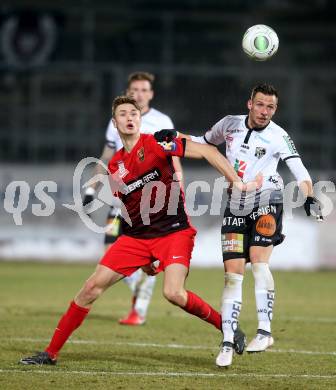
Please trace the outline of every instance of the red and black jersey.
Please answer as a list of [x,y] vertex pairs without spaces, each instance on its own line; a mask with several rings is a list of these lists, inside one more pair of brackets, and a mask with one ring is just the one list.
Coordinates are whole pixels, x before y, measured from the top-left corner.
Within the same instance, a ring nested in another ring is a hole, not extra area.
[[173,176],[175,172],[172,161],[172,156],[184,157],[186,139],[176,139],[170,143],[158,144],[153,135],[142,134],[130,153],[123,148],[116,153],[109,163],[109,170],[113,177],[123,181],[122,189],[117,194],[125,207],[122,213],[123,218],[122,227],[124,235],[142,238],[149,238],[161,236],[190,227],[189,221],[184,206],[184,195],[177,178]]

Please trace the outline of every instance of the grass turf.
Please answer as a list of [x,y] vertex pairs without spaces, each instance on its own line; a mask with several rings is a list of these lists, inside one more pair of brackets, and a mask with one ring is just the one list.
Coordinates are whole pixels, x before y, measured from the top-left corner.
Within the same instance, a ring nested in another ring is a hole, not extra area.
[[[161,295],[162,275],[158,279],[146,326],[126,327],[118,325],[117,320],[128,312],[130,306],[131,296],[126,285],[122,282],[111,288],[98,300],[86,321],[62,350],[57,366],[27,367],[16,364],[20,358],[45,347],[60,317],[66,309],[70,300],[93,270],[93,265],[22,263],[1,262],[0,267],[0,389],[41,389],[53,387],[58,389],[155,389],[163,387],[167,389],[250,389],[327,389],[336,388],[336,349],[335,326],[336,322],[334,296],[336,272],[274,272],[276,287],[276,300],[274,313],[273,330],[275,341],[273,352],[235,356],[233,364],[229,369],[217,369],[214,362],[222,336],[216,329],[166,302]],[[200,295],[215,307],[219,309],[223,283],[223,273],[221,269],[191,269],[186,287]],[[243,307],[240,322],[249,339],[255,335],[256,323],[253,282],[251,272],[247,271],[244,283]]]

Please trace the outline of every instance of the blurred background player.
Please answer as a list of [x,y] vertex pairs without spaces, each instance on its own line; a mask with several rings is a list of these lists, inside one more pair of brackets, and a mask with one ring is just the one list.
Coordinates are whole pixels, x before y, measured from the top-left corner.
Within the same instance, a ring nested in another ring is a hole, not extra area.
[[[318,201],[313,196],[312,180],[287,132],[271,120],[277,109],[278,101],[278,93],[271,84],[259,84],[252,90],[247,106],[249,111],[248,115],[229,115],[224,117],[201,137],[185,136],[193,141],[205,144],[218,145],[226,142],[226,156],[240,177],[245,181],[261,172],[264,178],[262,187],[254,194],[236,194],[233,190],[229,195],[228,205],[225,210],[221,231],[222,239],[222,249],[225,273],[224,288],[222,299],[222,327],[224,336],[222,348],[216,360],[216,364],[222,367],[231,365],[233,354],[233,334],[240,314],[242,301],[242,285],[246,262],[251,262],[255,285],[255,294],[258,323],[256,335],[246,348],[247,352],[263,352],[274,343],[271,331],[271,323],[273,315],[274,293],[274,280],[268,264],[274,246],[281,244],[284,238],[282,234],[283,199],[282,191],[284,187],[281,177],[276,170],[280,159],[284,160],[298,183],[299,187],[305,198],[304,208],[308,216],[312,205],[318,206]],[[162,139],[172,132],[162,130]]]
[[[134,98],[141,110],[142,119],[140,129],[141,133],[152,134],[161,129],[174,129],[173,121],[166,115],[150,106],[151,101],[154,96],[153,84],[155,78],[153,74],[146,72],[136,72],[129,75],[126,94]],[[126,317],[119,320],[119,323],[125,325],[141,325],[145,323],[148,309],[151,299],[157,277],[148,275],[140,269],[130,276],[124,279],[132,293],[132,306],[130,311]],[[105,236],[104,242],[106,247],[113,243],[122,234],[120,210],[117,198],[113,207],[111,207],[107,218],[107,223],[110,227]],[[106,133],[106,143],[101,155],[100,160],[107,164],[117,151],[122,148],[122,142],[111,118]],[[87,212],[90,213],[90,207],[89,203],[93,200],[97,188],[97,182],[86,190],[83,204],[86,208]],[[177,179],[182,181],[182,168],[178,157],[173,157],[174,166],[176,171]],[[95,174],[105,174],[101,165],[96,163]]]

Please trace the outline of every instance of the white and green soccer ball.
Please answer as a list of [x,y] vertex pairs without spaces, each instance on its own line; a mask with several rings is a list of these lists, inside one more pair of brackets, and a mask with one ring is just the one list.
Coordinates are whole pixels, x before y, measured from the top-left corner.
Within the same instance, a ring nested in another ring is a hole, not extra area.
[[275,31],[270,27],[262,24],[258,24],[251,27],[246,31],[243,37],[242,44],[243,49],[246,54],[253,59],[259,61],[263,61],[267,60],[273,56],[277,52],[279,45],[279,40],[277,35]]

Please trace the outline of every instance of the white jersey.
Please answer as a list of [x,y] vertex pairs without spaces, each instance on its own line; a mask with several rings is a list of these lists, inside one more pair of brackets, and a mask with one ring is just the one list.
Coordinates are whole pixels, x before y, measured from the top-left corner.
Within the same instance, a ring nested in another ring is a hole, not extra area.
[[[174,127],[173,123],[170,117],[157,110],[153,108],[150,108],[149,111],[142,115],[141,120],[140,132],[147,134],[153,134],[157,131],[164,129],[173,129]],[[112,120],[110,120],[106,133],[106,144],[111,148],[117,151],[123,147],[123,145],[117,130],[114,126]]]
[[[292,140],[285,130],[271,121],[264,129],[260,130],[249,129],[247,123],[248,115],[228,115],[215,124],[203,137],[191,137],[192,141],[217,145],[226,142],[226,157],[235,169],[244,182],[252,181],[260,171],[264,178],[262,187],[257,194],[249,194],[235,199],[233,195],[230,200],[232,208],[241,208],[243,204],[250,206],[259,203],[268,203],[269,199],[275,202],[281,202],[282,198],[281,194],[283,187],[283,180],[276,170],[280,159],[286,162],[298,180],[311,180],[307,171],[303,166],[299,155]],[[289,164],[288,160],[294,162]]]

